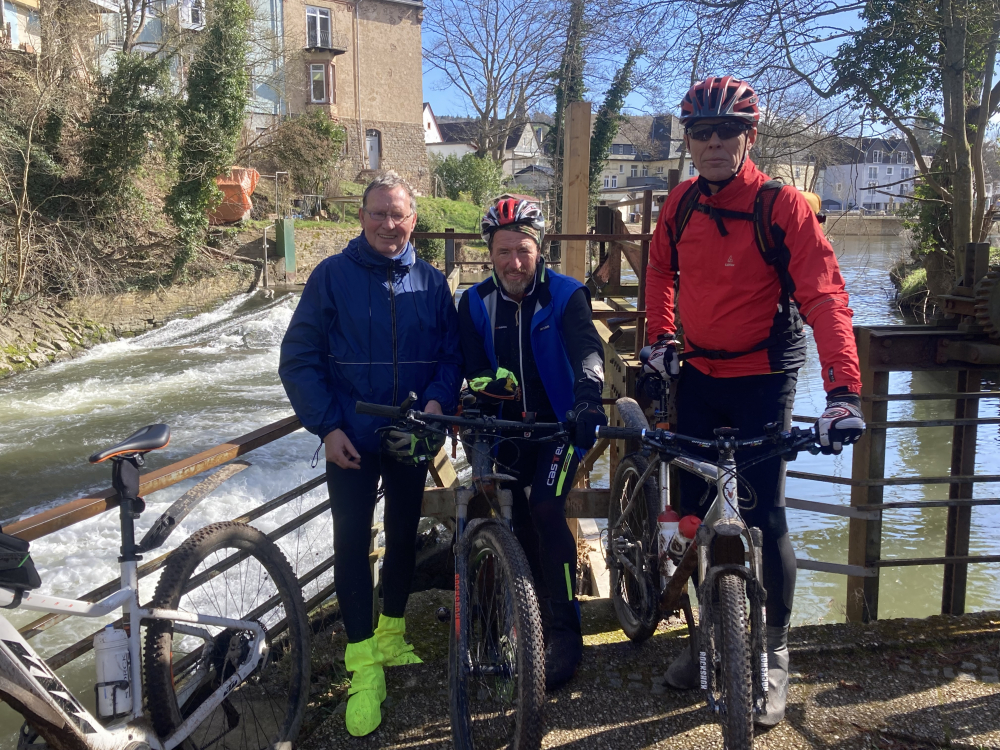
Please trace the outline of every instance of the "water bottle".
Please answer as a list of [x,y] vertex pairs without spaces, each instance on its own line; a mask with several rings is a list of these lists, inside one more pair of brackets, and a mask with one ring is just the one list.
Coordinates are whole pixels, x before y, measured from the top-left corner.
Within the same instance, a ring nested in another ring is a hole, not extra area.
[[110,624],[94,636],[94,644],[97,679],[97,710],[98,718],[109,719],[128,713],[131,709],[129,644],[126,632]]
[[658,558],[660,574],[665,579],[671,578],[676,569],[676,565],[668,553],[670,541],[677,532],[680,517],[672,508],[668,507],[657,517],[659,542],[658,548],[659,552]]
[[667,548],[669,556],[675,564],[678,564],[692,542],[701,524],[701,519],[694,515],[687,515],[678,522],[676,531],[670,540]]

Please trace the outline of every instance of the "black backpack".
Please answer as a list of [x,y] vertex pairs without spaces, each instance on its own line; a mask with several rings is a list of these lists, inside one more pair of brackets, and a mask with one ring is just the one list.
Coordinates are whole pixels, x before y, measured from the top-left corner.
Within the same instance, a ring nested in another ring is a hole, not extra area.
[[0,532],[0,588],[11,590],[16,594],[13,603],[7,608],[14,608],[20,605],[21,599],[24,591],[37,588],[41,585],[41,581],[29,552],[29,542],[4,533]]
[[[785,232],[772,219],[773,207],[780,191],[786,187],[781,180],[769,180],[761,186],[755,198],[753,213],[742,212],[707,206],[699,200],[701,192],[696,181],[689,186],[679,201],[674,219],[675,233],[668,232],[671,244],[671,264],[676,273],[680,273],[677,246],[681,236],[695,210],[708,215],[716,224],[722,237],[728,236],[723,220],[727,218],[754,222],[756,244],[764,261],[776,270],[781,288],[780,311],[787,315],[788,325],[783,332],[774,333],[748,350],[736,352],[690,348],[678,357],[682,360],[700,357],[716,360],[728,360],[766,349],[787,337],[789,333],[797,334],[802,331],[803,325],[794,296],[795,286],[788,269],[790,253],[784,242]],[[817,217],[821,224],[826,218],[818,213]]]

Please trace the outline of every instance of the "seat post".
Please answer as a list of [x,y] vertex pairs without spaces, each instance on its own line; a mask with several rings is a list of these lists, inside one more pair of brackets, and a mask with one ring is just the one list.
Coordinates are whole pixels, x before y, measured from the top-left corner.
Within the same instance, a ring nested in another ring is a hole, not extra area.
[[142,558],[136,553],[134,521],[137,516],[135,505],[140,482],[139,466],[142,461],[141,454],[132,454],[113,458],[112,483],[118,495],[120,502],[121,550],[120,563],[137,561]]

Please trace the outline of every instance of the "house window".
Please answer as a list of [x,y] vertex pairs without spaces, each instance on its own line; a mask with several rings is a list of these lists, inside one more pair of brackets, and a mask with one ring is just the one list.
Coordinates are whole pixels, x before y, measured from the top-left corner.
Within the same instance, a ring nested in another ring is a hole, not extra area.
[[836,186],[835,190],[838,195],[842,193],[843,185],[842,183],[836,183]]
[[329,9],[306,6],[307,18],[307,48],[331,49],[331,21]]
[[656,174],[662,174],[664,168],[661,166],[660,166],[656,168]]
[[617,144],[613,144],[611,148],[611,153],[614,154],[621,154],[621,146]]
[[910,169],[905,167],[901,169],[901,177],[904,179],[908,179],[910,176]]
[[881,163],[882,159],[882,152],[879,150],[874,150],[870,153],[872,154],[872,159],[873,163]]
[[797,166],[795,168],[795,179],[799,179],[801,176],[801,168]]
[[630,176],[633,177],[637,177],[638,175],[638,169],[637,165],[632,165],[630,171]]
[[689,163],[689,171],[688,169],[689,176],[694,176],[695,174],[695,168],[692,162],[690,165]]
[[900,183],[898,192],[900,196],[904,195],[904,185]]
[[616,175],[611,176],[611,187],[613,188],[617,188],[618,179]]
[[888,176],[892,176],[893,174],[893,166],[892,168],[891,166],[886,168],[886,175]]
[[603,180],[603,184],[604,188],[609,188],[610,186],[610,182],[611,178],[609,176],[605,176]]
[[874,196],[875,192],[876,184],[875,182],[869,182],[868,185],[868,191],[870,195],[870,196]]
[[642,174],[643,178],[648,176],[648,166],[644,164],[642,167]]
[[189,13],[190,23],[195,26],[201,26],[205,24],[204,11],[204,5],[202,0],[193,0],[189,9]]
[[878,167],[868,167],[868,175],[869,179],[877,179],[878,175]]
[[327,96],[327,76],[326,72],[327,66],[323,63],[309,65],[310,83],[310,101],[313,103],[325,103],[328,101]]
[[621,164],[619,166],[619,172],[620,174],[624,174],[624,166],[625,165]]
[[908,152],[902,151],[897,154],[897,163],[903,164],[905,163],[909,163],[909,157]]

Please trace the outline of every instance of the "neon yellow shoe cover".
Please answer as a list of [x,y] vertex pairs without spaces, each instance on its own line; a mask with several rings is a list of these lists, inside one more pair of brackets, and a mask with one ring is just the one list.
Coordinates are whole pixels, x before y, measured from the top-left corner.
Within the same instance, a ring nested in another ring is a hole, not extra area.
[[378,626],[375,631],[379,649],[383,657],[382,662],[383,666],[397,666],[411,664],[419,664],[424,662],[414,652],[414,647],[404,640],[405,626],[405,618],[395,618],[380,614]]
[[380,704],[386,698],[386,688],[384,672],[381,662],[382,656],[379,650],[377,638],[374,636],[359,643],[348,643],[345,655],[345,667],[352,675],[345,717],[346,726],[349,733],[357,737],[368,735],[378,727],[381,722]]

